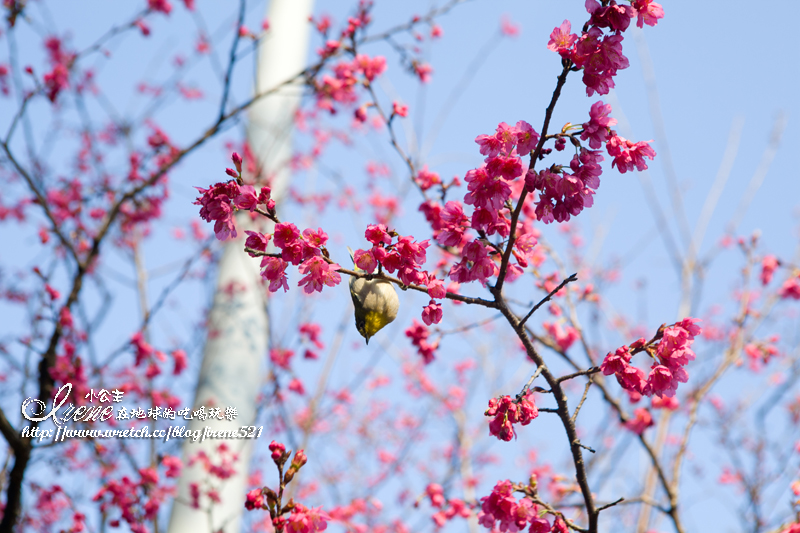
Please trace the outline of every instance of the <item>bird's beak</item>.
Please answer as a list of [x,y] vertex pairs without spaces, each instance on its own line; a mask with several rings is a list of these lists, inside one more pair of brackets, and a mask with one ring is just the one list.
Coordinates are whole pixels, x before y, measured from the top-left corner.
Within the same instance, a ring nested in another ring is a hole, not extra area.
[[369,341],[369,337],[365,337],[366,344],[368,345]]

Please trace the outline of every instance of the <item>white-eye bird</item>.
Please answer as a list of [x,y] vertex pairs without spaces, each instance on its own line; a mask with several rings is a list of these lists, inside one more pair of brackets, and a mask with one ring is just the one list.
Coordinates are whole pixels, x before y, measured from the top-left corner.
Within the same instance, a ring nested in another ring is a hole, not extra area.
[[[393,284],[384,280],[351,277],[349,284],[350,293],[354,306],[356,327],[358,331],[365,339],[367,344],[372,336],[396,318],[399,307],[399,298]],[[355,272],[365,272],[361,269],[354,266]],[[352,250],[348,247],[352,259],[355,264]]]

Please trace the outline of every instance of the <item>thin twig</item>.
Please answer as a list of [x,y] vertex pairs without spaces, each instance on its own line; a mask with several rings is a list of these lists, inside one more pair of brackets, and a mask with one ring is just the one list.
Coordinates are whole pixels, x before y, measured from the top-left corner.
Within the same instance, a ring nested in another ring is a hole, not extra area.
[[592,384],[592,380],[590,378],[587,382],[581,399],[575,410],[570,420],[574,423],[578,416],[579,412],[587,397],[590,388]]
[[521,320],[520,324],[524,325],[527,320],[532,316],[535,311],[539,309],[542,305],[548,301],[557,293],[569,283],[572,282],[577,281],[577,273],[574,273],[564,280],[544,298],[533,307],[525,317]]

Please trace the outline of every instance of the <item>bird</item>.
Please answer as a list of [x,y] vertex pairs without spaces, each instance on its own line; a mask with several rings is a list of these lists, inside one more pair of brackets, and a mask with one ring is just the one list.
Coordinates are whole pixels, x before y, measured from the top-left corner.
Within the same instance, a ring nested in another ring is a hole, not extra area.
[[[380,279],[369,280],[361,277],[351,277],[349,288],[354,307],[354,314],[357,331],[365,338],[367,346],[370,338],[396,318],[399,307],[399,298],[393,283]],[[361,273],[366,272],[355,265],[355,271]],[[348,247],[351,258],[355,264],[352,250]]]

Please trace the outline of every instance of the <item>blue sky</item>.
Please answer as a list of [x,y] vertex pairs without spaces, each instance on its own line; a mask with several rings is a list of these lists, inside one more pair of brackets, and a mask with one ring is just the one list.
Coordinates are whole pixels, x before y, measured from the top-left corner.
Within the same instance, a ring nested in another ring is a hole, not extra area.
[[[797,264],[799,178],[793,155],[800,148],[794,30],[781,22],[798,20],[800,4],[780,0],[745,10],[722,2],[664,2],[666,16],[656,28],[627,32],[623,46],[632,66],[615,77],[617,89],[604,100],[613,105],[619,133],[632,140],[651,140],[658,155],[646,174],[672,239],[679,243],[685,227],[693,232],[722,165],[730,171],[710,219],[700,255],[713,250],[733,218],[738,220],[735,236],[761,231],[762,250]],[[422,138],[423,151],[414,155],[444,178],[463,175],[482,161],[474,137],[492,132],[499,122],[529,121],[538,131],[560,67],[557,56],[545,48],[550,31],[568,18],[576,29],[586,19],[582,2],[476,1],[465,2],[440,20],[444,38],[421,46],[434,71],[432,83],[422,87],[402,70],[388,45],[379,42],[366,52],[387,54],[389,70],[378,86],[385,101],[398,97],[412,109],[401,139]],[[576,219],[595,265],[621,264],[623,280],[608,291],[610,307],[645,324],[652,333],[659,324],[677,319],[677,278],[662,240],[665,224],[655,217],[640,175],[618,173],[607,166],[594,206]],[[161,84],[174,73],[172,58],[177,54],[188,56],[197,34],[194,20],[177,1],[171,17],[151,16],[152,35],[146,39],[134,33],[109,46],[110,58],[95,55],[98,80],[116,114],[137,119],[147,111],[146,100],[132,90],[139,81]],[[244,123],[240,123],[186,160],[172,175],[171,198],[144,251],[154,295],[169,284],[195,246],[173,242],[172,228],[185,228],[197,215],[194,189],[222,179],[230,151],[223,143],[242,139]],[[94,42],[110,24],[127,20],[140,6],[97,1],[80,4],[51,3],[45,11],[31,3],[36,28],[22,30],[17,38],[22,57],[44,73],[41,36],[55,32],[79,50]],[[367,160],[383,160],[391,166],[395,183],[406,178],[403,167],[383,136],[363,135],[352,148],[333,144],[320,167],[297,175],[292,185],[302,192],[336,191],[335,173],[363,187]],[[168,100],[157,116],[158,124],[179,144],[187,142],[214,120],[220,89],[213,60],[205,58],[189,67],[184,80],[206,93],[198,103]],[[208,287],[198,282],[172,296],[154,330],[161,344],[194,348],[192,366],[199,367],[199,309],[208,302]],[[313,208],[290,207],[294,220],[330,228],[335,253],[344,258],[344,245],[358,246],[359,231],[370,221],[370,210],[344,216],[328,210],[320,219]],[[735,247],[722,251],[708,268],[698,314],[717,303],[727,307],[743,261]],[[102,270],[115,297],[111,308],[122,324],[138,315],[130,258],[112,251]],[[25,270],[45,260],[43,254],[29,245],[39,227],[6,225],[0,232],[8,246],[21,254],[2,263],[8,271]],[[224,61],[234,17],[227,4],[198,0],[197,4],[220,62]],[[554,116],[553,126],[586,121],[593,98],[587,98],[577,75],[571,77]],[[374,12],[375,32],[426,11],[433,3],[378,1]],[[706,526],[711,512],[723,517],[732,515],[730,500],[720,495],[690,508],[686,520],[691,530]],[[404,312],[385,334],[399,350],[410,350],[402,333],[426,302],[404,294]],[[424,220],[415,210],[420,199],[411,192],[404,203],[397,229],[405,234],[424,231]],[[233,96],[239,102],[251,92],[253,63],[247,58],[236,71]],[[100,353],[106,353],[126,342],[131,328],[106,328],[98,339]],[[32,128],[37,139],[46,139],[49,108],[43,103],[32,109]],[[524,382],[525,366],[499,371],[507,393]],[[69,174],[68,150],[57,144],[50,159],[57,175]],[[310,303],[349,312],[346,295],[341,291]],[[338,24],[349,2],[319,1],[317,11],[330,13]],[[503,14],[522,27],[517,38],[496,38]],[[5,337],[21,326],[22,318],[3,305],[0,312],[8,321]],[[265,6],[254,3],[248,11],[247,26],[258,28]],[[681,215],[669,201],[669,180],[676,182],[683,201]],[[295,310],[304,307],[294,290],[276,305]],[[543,236],[564,250],[558,227],[543,227]],[[747,192],[766,160],[770,164],[757,191]],[[337,369],[336,382],[344,382],[355,370],[349,364]],[[2,132],[14,107],[5,102],[0,114]],[[774,155],[768,148],[775,130],[782,132]],[[91,115],[101,118],[106,110],[92,103]],[[320,319],[330,332],[338,325],[338,321]],[[380,366],[386,373],[398,370],[383,359]],[[119,157],[108,162],[117,170],[125,168]],[[350,330],[345,344],[352,347],[358,339]],[[711,441],[702,441],[701,452],[713,452]],[[339,117],[335,125],[347,127],[350,117]],[[475,412],[482,411],[484,402],[475,400]],[[0,61],[7,62],[7,48],[0,53]],[[744,199],[749,206],[746,212],[739,211]],[[709,481],[719,474],[709,467]],[[439,122],[442,110],[451,111]]]

